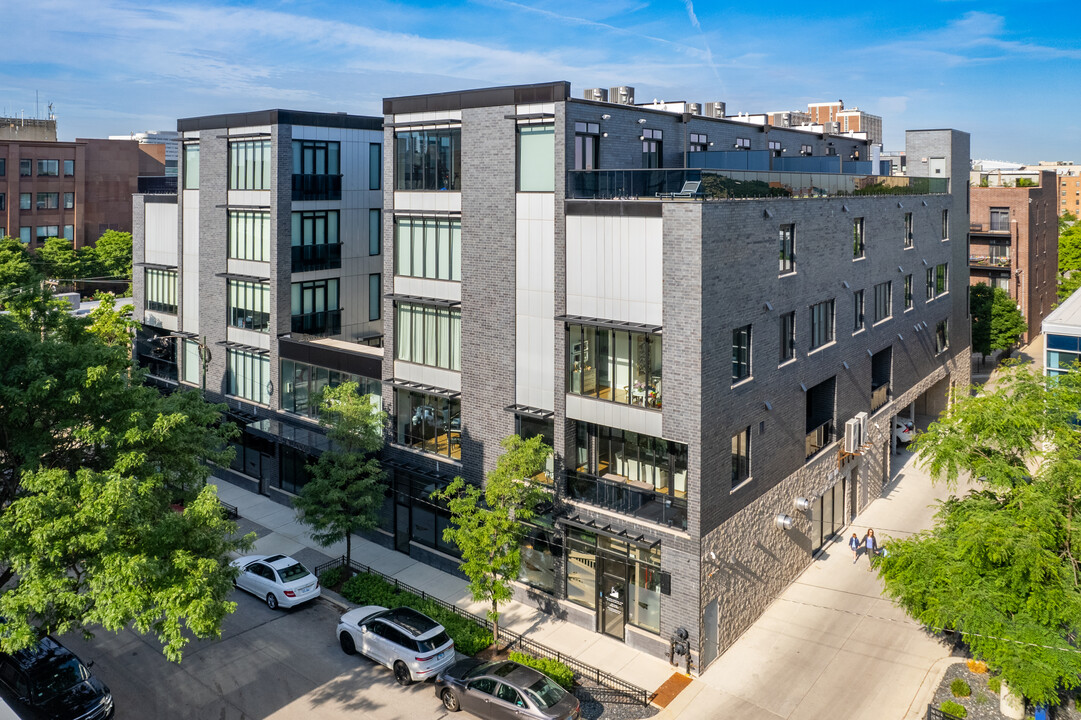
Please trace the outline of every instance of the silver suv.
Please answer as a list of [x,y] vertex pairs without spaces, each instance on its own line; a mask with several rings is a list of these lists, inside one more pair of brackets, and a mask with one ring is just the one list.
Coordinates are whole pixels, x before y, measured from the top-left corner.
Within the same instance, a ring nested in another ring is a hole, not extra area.
[[396,681],[401,685],[408,685],[412,682],[433,678],[455,661],[454,644],[442,626],[422,613],[407,607],[401,607],[389,610],[379,606],[366,606],[346,612],[340,619],[337,632],[342,650],[349,655],[359,652],[376,662],[393,669]]

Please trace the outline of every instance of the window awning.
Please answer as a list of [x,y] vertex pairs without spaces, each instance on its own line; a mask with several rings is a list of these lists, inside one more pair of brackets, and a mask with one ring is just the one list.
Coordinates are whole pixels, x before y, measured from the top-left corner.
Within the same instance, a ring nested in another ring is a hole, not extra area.
[[231,341],[219,341],[214,344],[219,346],[223,346],[230,349],[240,350],[251,353],[258,354],[269,354],[269,350]]
[[538,419],[545,420],[551,420],[554,416],[554,412],[524,405],[515,405],[506,406],[505,410],[515,414],[527,416]]
[[141,267],[149,269],[172,270],[177,270],[179,266],[144,262],[134,264],[135,267]]
[[433,386],[429,386],[414,382],[390,378],[382,381],[388,383],[393,387],[437,396],[449,399],[459,399],[461,396],[461,392]]
[[215,274],[215,277],[219,277],[236,280],[265,283],[270,281],[270,277],[261,277],[225,272]]
[[662,334],[662,326],[659,326],[637,323],[579,316],[567,315],[556,316],[556,320],[571,324],[578,324],[632,332],[638,332],[658,335]]
[[651,549],[660,545],[661,541],[647,536],[615,528],[610,524],[600,525],[595,519],[583,517],[579,513],[565,518],[558,518],[556,522],[578,529],[583,530]]
[[457,307],[461,305],[461,300],[454,300],[438,298],[432,298],[392,293],[388,293],[384,297],[395,302],[406,302],[427,305],[445,307]]

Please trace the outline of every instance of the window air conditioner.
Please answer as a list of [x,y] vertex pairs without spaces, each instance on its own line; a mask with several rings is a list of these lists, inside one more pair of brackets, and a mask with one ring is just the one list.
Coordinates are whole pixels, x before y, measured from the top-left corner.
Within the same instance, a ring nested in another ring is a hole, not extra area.
[[853,418],[845,422],[844,449],[846,453],[853,454],[858,453],[862,442],[862,426],[860,420]]

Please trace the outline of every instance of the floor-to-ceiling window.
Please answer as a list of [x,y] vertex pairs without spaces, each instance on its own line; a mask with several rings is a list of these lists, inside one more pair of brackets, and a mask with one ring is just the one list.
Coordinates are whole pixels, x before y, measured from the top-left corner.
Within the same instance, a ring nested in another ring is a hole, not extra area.
[[658,409],[662,404],[662,336],[643,332],[633,332],[586,325],[567,324],[567,393]]
[[440,128],[436,129],[418,129],[398,132],[395,136],[395,189],[402,191],[461,191],[461,128]]
[[398,388],[395,391],[395,426],[397,443],[419,450],[457,460],[461,459],[461,441],[462,431],[459,399]]

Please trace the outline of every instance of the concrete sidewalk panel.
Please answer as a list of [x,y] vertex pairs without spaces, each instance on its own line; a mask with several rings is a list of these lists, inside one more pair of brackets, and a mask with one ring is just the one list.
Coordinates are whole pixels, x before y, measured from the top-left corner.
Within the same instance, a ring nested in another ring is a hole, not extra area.
[[273,554],[292,555],[307,546],[287,537],[272,532],[256,540],[252,554],[272,555]]

